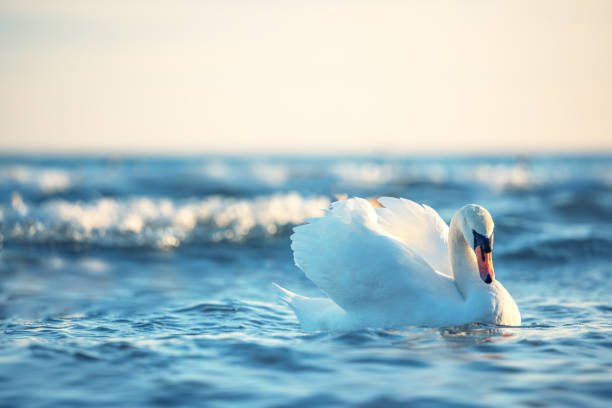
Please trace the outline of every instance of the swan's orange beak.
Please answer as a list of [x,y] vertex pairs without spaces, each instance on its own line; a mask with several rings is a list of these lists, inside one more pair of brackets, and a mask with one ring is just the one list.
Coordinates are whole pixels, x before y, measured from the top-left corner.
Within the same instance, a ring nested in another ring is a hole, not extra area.
[[492,283],[494,281],[495,277],[494,271],[492,263],[492,252],[483,252],[482,246],[476,246],[475,250],[480,276],[483,281],[488,284]]

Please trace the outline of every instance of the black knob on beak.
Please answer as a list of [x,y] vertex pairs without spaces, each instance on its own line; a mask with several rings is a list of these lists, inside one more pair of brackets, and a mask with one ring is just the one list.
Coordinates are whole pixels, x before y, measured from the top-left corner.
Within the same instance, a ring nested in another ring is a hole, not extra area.
[[474,240],[474,249],[479,246],[482,248],[481,256],[483,261],[485,260],[485,253],[490,253],[492,252],[491,241],[489,238],[476,232],[477,231],[473,230]]

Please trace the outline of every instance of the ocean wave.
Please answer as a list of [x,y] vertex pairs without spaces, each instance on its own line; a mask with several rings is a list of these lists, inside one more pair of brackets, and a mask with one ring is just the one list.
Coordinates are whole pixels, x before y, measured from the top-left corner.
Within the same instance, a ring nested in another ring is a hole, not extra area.
[[39,168],[21,165],[11,165],[13,166],[0,167],[0,184],[12,185],[37,191],[44,194],[50,194],[65,191],[69,189],[72,182],[72,178],[69,172],[65,170],[56,168]]
[[582,263],[607,259],[612,251],[612,241],[603,237],[587,236],[578,236],[574,237],[567,237],[548,239],[535,241],[526,245],[521,245],[498,253],[498,256],[505,261],[520,262],[545,262],[549,264],[554,263],[567,264],[565,263],[576,262]]
[[345,162],[334,165],[330,168],[330,173],[339,179],[341,184],[350,185],[364,185],[369,186],[385,184],[397,178],[398,176],[398,169],[393,166],[388,164],[364,163]]
[[30,201],[42,201],[60,198],[74,200],[90,200],[101,196],[122,197],[133,195],[176,199],[218,194],[240,197],[295,191],[329,195],[340,193],[355,195],[402,192],[425,184],[441,190],[451,186],[456,189],[485,189],[494,193],[575,190],[596,188],[609,193],[612,187],[612,160],[510,159],[446,159],[406,160],[391,158],[377,160],[369,158],[260,158],[256,159],[217,157],[185,160],[173,159],[127,159],[114,161],[69,159],[61,160],[0,160],[0,192],[8,198],[13,191]]
[[259,186],[278,187],[286,184],[290,176],[289,167],[281,164],[261,163],[253,163],[243,166],[231,165],[228,163],[217,159],[206,164],[201,168],[201,173],[207,180],[228,185],[253,186],[253,184]]
[[294,225],[301,223],[305,218],[320,216],[330,203],[329,199],[321,196],[304,197],[296,193],[286,193],[243,199],[214,196],[199,200],[177,200],[136,197],[119,199],[103,198],[86,202],[72,202],[64,200],[52,200],[37,205],[25,203],[18,197],[14,197],[10,206],[0,206],[0,231],[6,242],[16,242],[32,244],[85,244],[109,247],[146,247],[169,248],[191,243],[230,241],[237,242],[277,235]]
[[589,219],[612,220],[612,192],[608,191],[597,191],[593,189],[586,194],[582,191],[572,192],[567,192],[553,196],[550,205],[561,215],[572,218]]
[[370,161],[341,161],[327,168],[327,174],[333,178],[335,185],[351,187],[360,186],[367,188],[389,186],[408,186],[418,184],[426,184],[443,187],[449,185],[485,187],[495,193],[529,191],[533,191],[551,188],[561,188],[565,186],[598,186],[608,191],[612,184],[612,163],[595,163],[533,162],[525,160],[493,161],[481,160],[435,161],[415,162],[387,161],[378,162]]

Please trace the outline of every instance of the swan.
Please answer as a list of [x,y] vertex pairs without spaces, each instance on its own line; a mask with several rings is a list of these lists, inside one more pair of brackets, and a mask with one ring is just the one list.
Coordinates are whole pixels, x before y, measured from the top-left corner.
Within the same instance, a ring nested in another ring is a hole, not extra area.
[[295,263],[316,286],[326,293],[329,297],[311,298],[297,294],[276,284],[282,299],[291,307],[304,330],[351,330],[363,328],[395,328],[408,325],[439,327],[462,325],[474,322],[510,326],[521,326],[520,311],[509,293],[495,277],[492,261],[494,225],[491,215],[484,207],[474,204],[465,205],[453,216],[449,227],[432,207],[401,198],[384,197],[377,200],[381,205],[378,209],[365,199],[355,198],[334,202],[321,218],[308,219],[306,224],[295,227],[291,242]]

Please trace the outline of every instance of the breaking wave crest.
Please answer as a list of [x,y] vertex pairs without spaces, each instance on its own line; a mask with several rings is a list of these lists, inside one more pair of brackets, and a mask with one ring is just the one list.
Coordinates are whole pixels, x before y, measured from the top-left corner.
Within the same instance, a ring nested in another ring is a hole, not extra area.
[[360,195],[411,189],[422,185],[445,190],[450,186],[456,189],[475,189],[495,194],[514,192],[563,191],[594,187],[608,193],[612,188],[612,161],[608,158],[596,160],[579,159],[544,159],[510,158],[494,160],[483,158],[408,160],[397,158],[378,159],[356,158],[289,159],[283,158],[266,159],[208,158],[185,160],[158,159],[154,160],[125,159],[116,161],[67,159],[25,160],[4,159],[0,158],[0,193],[9,195],[16,190],[27,200],[44,201],[58,198],[91,200],[100,196],[123,197],[130,195],[153,197],[186,198],[217,194],[237,197],[297,191],[315,194],[346,193],[352,195]]
[[238,242],[277,235],[301,222],[306,218],[320,216],[330,203],[329,199],[321,196],[306,198],[296,193],[286,193],[243,199],[215,196],[210,196],[200,200],[183,200],[157,199],[146,197],[116,198],[103,198],[86,202],[72,202],[64,200],[54,200],[31,206],[23,202],[17,195],[10,206],[0,206],[0,232],[6,241],[35,244],[84,244],[108,247],[150,247],[167,248],[195,242]]
[[45,194],[51,194],[65,191],[69,189],[73,181],[70,173],[64,170],[56,168],[39,168],[22,165],[11,165],[13,166],[0,167],[0,184],[11,185],[22,188],[35,190]]

